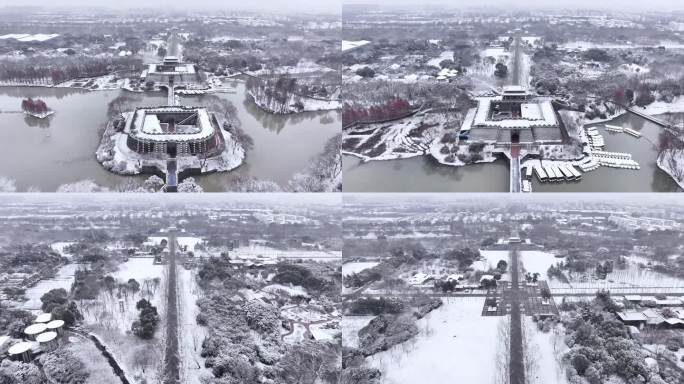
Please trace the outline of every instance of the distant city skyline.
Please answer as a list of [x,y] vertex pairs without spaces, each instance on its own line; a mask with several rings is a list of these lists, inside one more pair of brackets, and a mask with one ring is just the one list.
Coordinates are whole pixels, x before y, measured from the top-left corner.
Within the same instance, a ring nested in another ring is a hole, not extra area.
[[[0,9],[7,7],[14,7],[37,6],[49,8],[62,7],[82,7],[93,8],[98,7],[116,9],[159,7],[160,4],[164,4],[164,10],[184,10],[188,11],[214,9],[225,11],[253,11],[283,13],[301,12],[306,13],[339,13],[341,9],[341,0],[290,0],[285,2],[277,0],[261,0],[254,2],[247,2],[236,0],[194,0],[190,2],[183,0],[118,0],[114,2],[106,0],[55,0],[48,3],[42,0],[26,0],[19,3],[10,3],[0,2]],[[191,4],[191,9],[186,7]]]
[[443,6],[450,9],[461,7],[468,8],[477,8],[496,7],[525,8],[530,9],[534,8],[545,9],[611,9],[619,12],[627,10],[631,11],[640,10],[657,11],[684,10],[684,2],[676,0],[655,0],[647,2],[636,0],[608,0],[600,2],[589,0],[559,0],[549,1],[527,0],[487,0],[479,2],[475,2],[464,0],[422,0],[418,2],[414,0],[343,0],[343,5],[379,5],[391,7],[426,7]]

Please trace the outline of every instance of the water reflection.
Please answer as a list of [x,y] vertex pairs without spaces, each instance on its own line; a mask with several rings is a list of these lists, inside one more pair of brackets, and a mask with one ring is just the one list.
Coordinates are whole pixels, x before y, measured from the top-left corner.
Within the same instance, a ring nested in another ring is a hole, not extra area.
[[[32,97],[43,99],[56,113],[48,119],[32,119],[21,113],[0,113],[0,142],[11,143],[0,154],[0,175],[15,180],[19,191],[24,191],[31,187],[48,192],[57,190],[60,185],[87,179],[93,180],[97,184],[115,191],[132,180],[140,183],[149,176],[120,176],[107,171],[97,163],[94,154],[100,140],[103,126],[106,122],[110,103],[124,95],[137,105],[157,106],[166,104],[166,96],[162,93],[134,93],[117,90],[92,92],[63,88],[16,87],[0,87],[0,111],[19,111],[22,98]],[[234,106],[243,130],[254,139],[254,148],[249,151],[245,163],[234,171],[195,177],[207,191],[221,191],[236,178],[243,177],[273,180],[284,186],[296,172],[304,171],[312,158],[322,151],[327,141],[340,131],[340,111],[309,113],[284,116],[269,114],[259,109],[244,93],[244,83],[232,82],[229,86],[235,93],[221,93],[199,97],[182,97],[183,102],[192,105],[224,104],[227,100]]]
[[[499,160],[492,164],[480,164],[463,167],[452,167],[439,164],[429,156],[424,156],[400,160],[362,162],[358,158],[351,156],[344,156],[344,191],[353,192],[432,192],[457,191],[502,192],[508,191],[509,168],[507,160]],[[673,192],[681,190],[674,180],[657,166],[656,161],[658,153],[657,145],[663,132],[662,128],[638,116],[629,114],[620,116],[608,123],[630,127],[642,133],[642,138],[638,139],[624,133],[612,133],[604,130],[605,123],[597,124],[605,139],[607,151],[630,153],[641,166],[641,170],[626,170],[605,167],[583,174],[580,182],[552,183],[541,183],[534,177],[533,184],[533,191],[538,192]]]
[[43,129],[48,129],[50,126],[50,117],[45,118],[43,119],[28,115],[24,114],[24,121],[28,127],[37,127]]
[[464,167],[454,167],[443,165],[428,156],[422,156],[405,159],[363,162],[358,158],[346,154],[343,159],[344,178],[343,183],[343,191],[348,192],[480,192],[485,191],[508,192],[508,175],[509,171],[507,162],[501,159],[492,163],[480,164]]

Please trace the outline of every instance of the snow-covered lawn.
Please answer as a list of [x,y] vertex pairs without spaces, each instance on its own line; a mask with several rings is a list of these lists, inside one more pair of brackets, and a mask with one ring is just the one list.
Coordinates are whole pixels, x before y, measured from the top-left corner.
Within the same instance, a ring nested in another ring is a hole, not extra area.
[[39,298],[52,289],[57,289],[61,288],[69,292],[74,281],[74,275],[80,264],[67,264],[59,269],[54,278],[42,280],[34,286],[27,289],[24,295],[29,299],[21,305],[23,309],[35,311],[40,311],[42,304]]
[[178,268],[177,273],[178,277],[177,282],[177,289],[179,293],[180,305],[180,317],[179,324],[181,367],[181,376],[187,384],[200,384],[200,373],[211,373],[204,366],[205,359],[200,356],[202,348],[202,343],[207,333],[206,328],[197,324],[196,318],[200,311],[196,303],[202,291],[197,285],[196,280],[196,276],[193,270],[187,270],[183,268]]
[[[609,289],[613,293],[619,294],[621,290],[634,291],[636,286],[636,288],[641,287],[652,292],[655,287],[679,287],[684,286],[684,280],[670,276],[645,268],[640,267],[639,264],[643,261],[641,258],[627,257],[627,268],[623,269],[614,268],[612,272],[607,275],[606,279],[597,279],[592,273],[578,274],[566,274],[570,281],[566,283],[553,279],[549,281],[549,286],[553,289],[555,294],[561,293],[575,289],[595,290],[602,289]],[[667,293],[665,289],[663,293]]]
[[497,374],[495,363],[498,349],[501,345],[498,332],[498,326],[501,321],[505,321],[505,317],[481,317],[483,298],[444,298],[445,304],[417,322],[420,333],[413,339],[367,358],[367,362],[382,371],[384,384],[449,383],[493,383]]
[[72,255],[66,252],[65,253],[65,248],[71,245],[75,244],[75,242],[56,242],[50,245],[50,246],[52,250],[58,253],[62,256],[65,257],[70,258]]
[[473,268],[477,270],[486,271],[493,268],[496,268],[497,264],[500,260],[503,260],[510,264],[509,257],[509,251],[505,250],[480,250],[480,252],[482,259],[477,261],[473,263]]
[[114,278],[125,282],[132,278],[137,280],[142,285],[144,280],[147,280],[162,276],[164,267],[162,265],[153,263],[153,258],[130,258],[129,260],[119,265],[117,271],[111,274]]
[[[143,377],[149,382],[156,382],[161,371],[163,348],[163,330],[165,322],[166,304],[164,300],[166,288],[166,270],[165,266],[153,264],[153,258],[133,258],[119,265],[119,269],[111,275],[120,283],[125,283],[132,278],[136,279],[140,285],[140,291],[123,290],[120,295],[116,288],[110,292],[105,289],[101,290],[96,300],[81,300],[78,304],[80,310],[84,317],[84,328],[95,334],[112,353],[124,370],[128,378]],[[132,334],[131,329],[132,323],[138,319],[139,315],[136,304],[142,297],[148,300],[156,307],[161,319],[154,339],[145,341]]]
[[528,342],[525,346],[525,353],[529,355],[526,360],[532,362],[528,370],[532,374],[528,379],[530,384],[568,384],[564,368],[562,364],[562,356],[568,349],[564,342],[563,330],[561,326],[557,326],[547,333],[538,330],[537,325],[533,322],[531,317],[525,316],[523,319],[525,330],[525,338]]
[[370,43],[371,42],[366,40],[354,41],[350,41],[342,40],[341,45],[342,43],[342,49],[340,50],[345,51],[356,48],[366,45]]
[[298,259],[321,260],[329,260],[334,261],[342,257],[341,251],[298,250],[283,250],[261,245],[255,245],[251,246],[243,246],[236,248],[230,252],[231,258],[237,258],[247,260],[253,260],[258,258],[275,260],[280,259]]
[[453,60],[454,56],[454,51],[445,51],[441,53],[439,57],[430,59],[427,63],[428,66],[432,66],[437,68],[441,68],[441,67],[440,63],[445,60]]
[[299,296],[308,297],[309,295],[303,287],[299,286],[287,286],[279,284],[272,284],[262,288],[262,291],[270,293],[284,293],[290,296]]
[[333,340],[336,335],[340,333],[340,328],[326,328],[327,324],[331,323],[324,323],[322,324],[311,324],[309,328],[315,340]]
[[372,268],[378,265],[380,262],[350,262],[342,265],[342,276],[348,276],[355,273],[358,273],[366,269]]
[[358,331],[367,325],[375,316],[369,315],[371,316],[344,316],[341,323],[342,330],[343,346],[354,347],[358,347],[359,339],[358,335]]
[[521,261],[525,271],[532,274],[539,273],[541,278],[545,279],[547,275],[547,272],[550,266],[555,265],[562,261],[565,261],[565,258],[557,258],[551,253],[539,251],[520,251],[520,261]]

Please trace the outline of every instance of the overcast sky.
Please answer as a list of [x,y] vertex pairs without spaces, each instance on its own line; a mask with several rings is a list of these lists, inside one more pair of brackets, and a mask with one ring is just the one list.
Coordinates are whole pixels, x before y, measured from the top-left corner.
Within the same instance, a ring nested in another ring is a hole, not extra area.
[[590,8],[613,9],[618,11],[627,9],[634,10],[647,10],[652,11],[661,10],[665,11],[674,9],[679,10],[684,10],[684,1],[680,0],[604,0],[600,1],[592,0],[483,0],[479,1],[465,0],[344,0],[343,4],[374,4],[398,6],[415,5],[443,5],[450,8],[463,7],[509,6],[517,6],[541,8]]
[[43,0],[23,0],[19,2],[15,2],[8,0],[0,0],[0,6],[43,6],[47,7],[66,6],[70,7],[75,6],[98,6],[121,9],[127,8],[156,7],[180,9],[199,9],[244,10],[271,11],[280,13],[293,11],[297,12],[318,13],[322,12],[329,13],[339,13],[341,8],[341,0],[242,0],[53,0],[49,1]]

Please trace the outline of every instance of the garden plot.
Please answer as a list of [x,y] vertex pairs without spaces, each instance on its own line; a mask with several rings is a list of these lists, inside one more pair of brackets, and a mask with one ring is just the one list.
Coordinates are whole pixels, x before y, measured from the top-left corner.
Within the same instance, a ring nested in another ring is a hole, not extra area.
[[[443,298],[444,305],[417,322],[420,333],[413,339],[367,358],[369,364],[381,370],[386,384],[443,383],[493,383],[498,373],[494,365],[500,345],[498,327],[500,322],[505,321],[506,317],[481,317],[483,298]],[[458,368],[462,363],[467,366]]]
[[553,265],[555,265],[562,261],[565,261],[565,258],[557,258],[554,254],[540,251],[520,251],[520,260],[525,271],[532,274],[539,273],[541,280],[546,278],[548,269]]
[[344,316],[342,320],[342,334],[343,346],[357,348],[359,341],[358,333],[363,327],[367,326],[370,321],[377,316],[368,315],[370,316]]
[[[166,310],[165,294],[166,290],[166,270],[165,266],[153,264],[153,260],[149,258],[133,258],[119,266],[119,270],[110,275],[119,283],[125,283],[133,277],[140,285],[140,290],[136,292],[116,287],[110,291],[104,288],[100,292],[97,300],[82,300],[77,303],[84,318],[83,322],[84,328],[99,338],[126,372],[127,377],[145,379],[149,382],[156,382],[161,371],[163,358],[163,327]],[[134,335],[131,331],[132,323],[138,319],[139,314],[135,304],[142,298],[147,299],[156,307],[161,319],[154,338],[150,340],[143,340]]]
[[525,316],[523,319],[525,330],[525,336],[526,344],[524,348],[526,354],[527,370],[530,384],[568,384],[565,373],[562,361],[562,356],[568,349],[564,342],[564,334],[562,326],[557,326],[546,333],[538,329],[531,317]]
[[53,289],[64,289],[68,292],[70,291],[74,280],[74,276],[80,265],[81,264],[67,264],[59,269],[55,276],[50,279],[45,279],[40,281],[34,286],[27,289],[25,295],[28,300],[22,304],[22,308],[26,310],[37,311],[41,311],[42,303],[40,299],[44,294]]
[[346,277],[356,273],[358,273],[366,269],[373,268],[379,264],[379,262],[350,262],[342,265],[342,275]]

